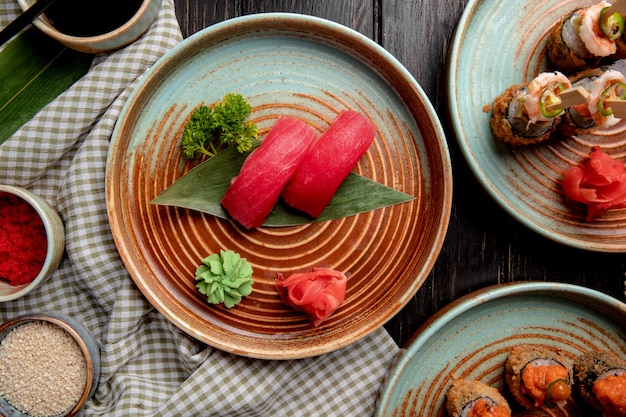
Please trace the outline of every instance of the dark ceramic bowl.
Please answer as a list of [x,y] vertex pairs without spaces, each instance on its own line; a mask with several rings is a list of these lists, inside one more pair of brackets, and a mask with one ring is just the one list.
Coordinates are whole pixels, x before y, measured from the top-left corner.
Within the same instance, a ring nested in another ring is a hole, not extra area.
[[[109,32],[100,35],[83,37],[69,35],[60,31],[46,18],[44,13],[34,21],[34,25],[46,34],[71,48],[82,52],[91,53],[98,53],[111,51],[119,49],[137,40],[149,27],[155,19],[158,13],[162,0],[143,0],[136,13],[125,23],[119,27]],[[32,6],[35,0],[18,0],[20,7],[25,10]]]

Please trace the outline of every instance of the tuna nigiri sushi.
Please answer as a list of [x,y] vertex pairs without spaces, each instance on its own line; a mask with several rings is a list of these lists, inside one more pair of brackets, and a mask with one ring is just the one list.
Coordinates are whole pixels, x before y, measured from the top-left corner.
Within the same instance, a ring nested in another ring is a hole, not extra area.
[[292,207],[307,213],[315,218],[319,217],[330,202],[338,188],[355,166],[365,151],[369,148],[375,137],[375,127],[365,116],[356,111],[348,110],[339,113],[331,125],[312,146],[306,159],[287,184],[282,193],[282,198]]
[[307,156],[310,147],[317,137],[316,131],[304,122],[293,117],[281,116],[270,131],[259,147],[252,152],[245,161],[239,173],[232,181],[221,201],[222,205],[231,217],[248,229],[260,227],[270,213],[280,195],[281,191]]

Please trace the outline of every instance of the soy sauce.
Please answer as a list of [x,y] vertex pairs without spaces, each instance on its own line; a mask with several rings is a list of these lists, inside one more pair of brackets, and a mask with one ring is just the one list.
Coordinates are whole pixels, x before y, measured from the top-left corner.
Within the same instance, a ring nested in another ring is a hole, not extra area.
[[96,36],[115,30],[132,18],[138,10],[142,3],[142,0],[58,0],[49,7],[44,14],[53,26],[63,33],[68,35],[81,37]]

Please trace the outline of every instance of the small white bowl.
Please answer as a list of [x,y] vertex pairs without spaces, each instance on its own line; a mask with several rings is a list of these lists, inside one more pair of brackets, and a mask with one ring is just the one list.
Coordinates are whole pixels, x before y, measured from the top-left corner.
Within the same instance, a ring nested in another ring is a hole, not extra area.
[[[128,45],[138,39],[149,27],[155,19],[159,11],[162,0],[144,0],[133,17],[121,26],[107,33],[95,36],[88,36],[84,37],[67,35],[63,33],[53,26],[49,20],[45,17],[45,13],[41,15],[33,22],[36,27],[49,36],[69,47],[82,52],[91,53],[97,53],[113,51]],[[35,0],[17,0],[22,10],[26,10],[35,3]]]
[[62,260],[65,248],[65,231],[63,223],[57,211],[48,203],[40,197],[32,192],[20,187],[0,184],[0,192],[12,194],[28,202],[37,212],[43,221],[47,237],[47,249],[46,258],[42,267],[38,275],[28,284],[14,286],[4,281],[0,281],[0,302],[4,302],[13,300],[23,296],[44,283],[57,268]]

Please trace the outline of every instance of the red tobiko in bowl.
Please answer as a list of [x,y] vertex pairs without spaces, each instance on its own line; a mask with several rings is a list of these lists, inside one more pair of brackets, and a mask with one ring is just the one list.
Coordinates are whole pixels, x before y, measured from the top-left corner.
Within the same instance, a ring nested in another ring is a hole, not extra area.
[[21,187],[5,185],[0,185],[0,302],[14,300],[28,293],[43,283],[57,268],[61,261],[65,246],[65,231],[61,218],[54,208],[39,196]]
[[572,200],[586,204],[588,208],[587,221],[592,221],[603,214],[609,209],[626,208],[626,168],[623,162],[614,158],[603,152],[599,146],[594,146],[586,163],[576,165],[570,168],[565,172],[562,183],[563,190],[566,196]]

